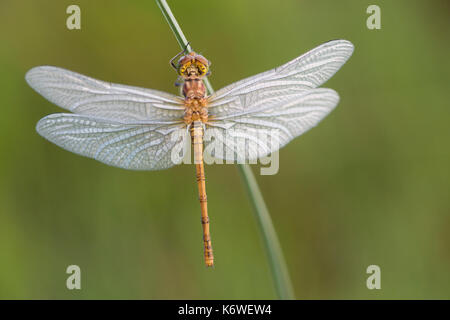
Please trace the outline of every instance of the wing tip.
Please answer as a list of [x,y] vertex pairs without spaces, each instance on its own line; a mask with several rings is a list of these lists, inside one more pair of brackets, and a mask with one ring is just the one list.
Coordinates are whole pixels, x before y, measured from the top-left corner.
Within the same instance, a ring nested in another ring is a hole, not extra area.
[[39,84],[36,80],[36,76],[40,74],[44,71],[53,71],[60,68],[58,68],[54,66],[44,65],[42,66],[38,66],[34,67],[27,71],[25,75],[25,79],[29,86],[38,91],[37,88],[39,88]]
[[44,134],[44,130],[42,129],[45,125],[46,119],[48,117],[43,117],[45,118],[41,118],[36,124],[35,129],[38,134],[42,137],[48,140],[48,137]]
[[48,123],[48,119],[54,114],[50,114],[40,119],[36,124],[35,129],[38,134],[45,138],[46,138],[44,134],[42,128]]
[[324,92],[327,94],[327,98],[331,101],[333,105],[331,108],[332,111],[335,107],[336,108],[340,101],[340,97],[338,93],[338,92],[333,89],[329,88],[317,88],[313,90]]
[[42,118],[36,123],[35,130],[42,136],[47,139],[48,139],[44,133],[43,129],[49,124],[53,124],[56,120],[64,117],[69,115],[70,116],[76,116],[75,114],[67,113],[54,113],[46,116]]
[[344,39],[334,39],[326,42],[323,44],[332,45],[339,45],[343,48],[341,49],[344,50],[348,52],[348,58],[353,54],[355,46],[354,45],[351,41]]
[[26,82],[27,82],[30,87],[34,88],[33,75],[37,72],[40,67],[34,67],[32,68],[26,72],[25,77]]

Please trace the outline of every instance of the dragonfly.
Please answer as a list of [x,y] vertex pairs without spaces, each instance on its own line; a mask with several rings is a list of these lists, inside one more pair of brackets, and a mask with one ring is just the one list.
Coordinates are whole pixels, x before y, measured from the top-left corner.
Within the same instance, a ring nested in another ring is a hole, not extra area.
[[[196,52],[183,50],[170,61],[182,83],[180,96],[150,89],[112,83],[99,80],[64,69],[51,66],[40,66],[30,69],[25,77],[30,86],[49,101],[71,112],[51,114],[38,121],[36,129],[41,136],[67,150],[99,161],[108,165],[133,170],[157,170],[166,169],[180,163],[174,156],[174,150],[180,146],[181,137],[189,136],[193,151],[201,213],[203,237],[204,263],[209,267],[214,265],[207,202],[204,163],[204,154],[219,159],[235,161],[241,159],[248,161],[269,155],[316,125],[335,108],[339,101],[339,96],[335,90],[319,87],[334,75],[349,58],[354,50],[353,44],[346,40],[334,40],[325,43],[278,67],[233,83],[208,96],[203,80],[210,72],[210,61]],[[268,139],[260,132],[276,132],[273,139]]]

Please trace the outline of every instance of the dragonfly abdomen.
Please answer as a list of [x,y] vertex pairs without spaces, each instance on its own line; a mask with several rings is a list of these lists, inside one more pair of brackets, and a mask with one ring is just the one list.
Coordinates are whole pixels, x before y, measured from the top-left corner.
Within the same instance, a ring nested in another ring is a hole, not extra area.
[[206,266],[213,266],[214,260],[209,227],[209,219],[207,207],[207,202],[206,187],[205,174],[203,160],[203,123],[199,121],[194,121],[190,128],[191,137],[194,151],[194,161],[196,168],[196,178],[198,186],[198,191],[201,210],[201,219],[203,232],[204,252],[204,258]]

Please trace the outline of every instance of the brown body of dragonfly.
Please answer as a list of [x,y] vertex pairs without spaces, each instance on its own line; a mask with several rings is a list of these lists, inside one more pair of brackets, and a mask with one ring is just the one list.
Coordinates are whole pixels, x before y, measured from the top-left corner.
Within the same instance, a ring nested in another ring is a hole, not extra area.
[[203,143],[204,125],[208,120],[208,116],[206,92],[206,88],[202,79],[208,72],[210,62],[204,57],[193,52],[180,58],[177,65],[172,64],[183,79],[182,93],[185,98],[185,109],[184,120],[190,131],[194,153],[194,161],[196,168],[196,176],[198,187],[199,198],[201,209],[201,220],[203,231],[204,254],[205,264],[209,267],[214,265],[214,260],[209,227],[209,219],[207,207],[207,201],[203,155]]

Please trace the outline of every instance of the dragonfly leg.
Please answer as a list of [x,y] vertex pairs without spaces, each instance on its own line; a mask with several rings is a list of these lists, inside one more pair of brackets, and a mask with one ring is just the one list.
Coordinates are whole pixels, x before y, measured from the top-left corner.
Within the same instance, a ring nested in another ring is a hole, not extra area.
[[175,84],[176,88],[177,87],[181,86],[184,82],[184,80],[182,76],[178,76],[178,77],[174,84]]
[[183,54],[185,53],[190,43],[191,42],[188,42],[183,50],[180,52],[170,60],[170,63],[172,67],[176,70],[178,70],[178,66],[176,65],[175,65],[174,61]]

